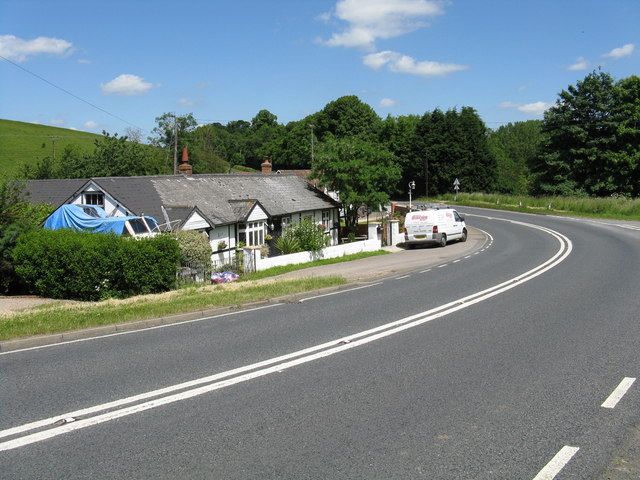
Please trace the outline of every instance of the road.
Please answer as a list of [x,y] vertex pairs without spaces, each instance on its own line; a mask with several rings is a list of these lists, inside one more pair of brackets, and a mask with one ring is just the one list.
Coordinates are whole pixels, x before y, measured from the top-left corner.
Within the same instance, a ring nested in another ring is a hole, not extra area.
[[640,279],[640,224],[632,222],[588,221],[462,208],[469,224],[487,233],[487,243],[472,252],[376,280],[335,292],[160,328],[0,354],[0,469],[3,478],[403,479],[574,479],[605,478],[615,451],[640,418],[640,395],[636,381],[640,362],[637,286]]

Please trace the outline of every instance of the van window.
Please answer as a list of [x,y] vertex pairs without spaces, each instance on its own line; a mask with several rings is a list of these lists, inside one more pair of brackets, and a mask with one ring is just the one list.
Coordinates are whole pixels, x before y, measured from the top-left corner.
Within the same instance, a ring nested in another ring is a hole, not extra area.
[[462,219],[459,214],[455,211],[454,212],[454,217],[457,222],[461,222],[462,220]]

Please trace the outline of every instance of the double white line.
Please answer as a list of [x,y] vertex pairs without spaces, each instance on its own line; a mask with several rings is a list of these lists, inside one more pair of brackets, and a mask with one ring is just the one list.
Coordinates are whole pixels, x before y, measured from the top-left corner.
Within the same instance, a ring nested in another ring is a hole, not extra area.
[[70,412],[0,431],[0,438],[11,438],[0,444],[0,451],[13,449],[52,438],[63,434],[194,397],[260,377],[285,370],[351,349],[418,326],[430,321],[469,307],[511,289],[540,275],[559,264],[571,253],[572,247],[571,241],[562,234],[546,228],[531,224],[512,221],[510,222],[543,231],[557,239],[560,245],[558,250],[550,259],[533,269],[497,285],[430,310],[406,317],[390,323],[346,337],[249,365],[235,369],[122,399]]

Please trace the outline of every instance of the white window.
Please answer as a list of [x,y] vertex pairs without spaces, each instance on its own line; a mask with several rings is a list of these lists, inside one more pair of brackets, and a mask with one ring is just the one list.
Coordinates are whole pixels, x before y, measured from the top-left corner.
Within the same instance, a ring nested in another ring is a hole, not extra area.
[[239,224],[239,233],[238,237],[240,242],[244,242],[248,246],[258,246],[264,244],[264,240],[266,228],[266,223],[262,221],[258,222],[250,222],[246,224]]
[[87,205],[94,205],[99,207],[104,208],[104,193],[86,192],[83,195],[84,199],[83,203]]
[[331,211],[329,210],[323,210],[322,213],[322,222],[321,222],[325,229],[325,230],[329,230],[332,227],[331,222]]

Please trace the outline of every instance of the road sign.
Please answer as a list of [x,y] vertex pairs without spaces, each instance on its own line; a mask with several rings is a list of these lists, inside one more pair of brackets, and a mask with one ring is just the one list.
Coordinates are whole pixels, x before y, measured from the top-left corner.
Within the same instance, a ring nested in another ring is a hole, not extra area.
[[457,201],[458,197],[458,192],[460,188],[460,183],[458,179],[459,178],[455,178],[453,185],[454,185],[455,195],[455,201]]

